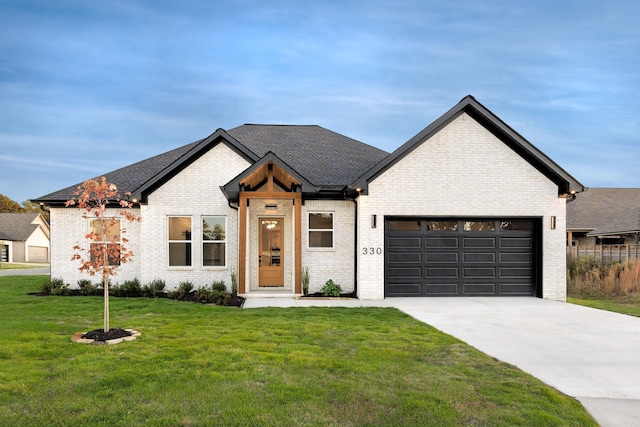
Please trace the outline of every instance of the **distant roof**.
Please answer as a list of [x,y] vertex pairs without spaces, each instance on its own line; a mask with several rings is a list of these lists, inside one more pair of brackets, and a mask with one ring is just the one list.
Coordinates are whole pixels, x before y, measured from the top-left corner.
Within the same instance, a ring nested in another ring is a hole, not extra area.
[[[269,152],[273,152],[305,178],[315,185],[327,189],[341,189],[389,154],[379,149],[315,125],[265,125],[247,124],[232,129],[227,132],[219,129],[212,135],[231,137],[244,148],[243,151],[253,155],[249,157],[261,158]],[[121,193],[128,192],[134,193],[142,187],[148,187],[150,182],[163,176],[167,170],[184,161],[208,140],[211,136],[170,151],[105,174],[106,180],[117,185]],[[47,203],[60,203],[70,199],[80,183],[35,199]]]
[[38,217],[39,213],[0,213],[0,239],[14,241],[26,241],[40,225],[32,223]]
[[640,231],[640,188],[589,188],[588,191],[578,194],[575,200],[567,203],[567,229],[575,231],[588,231],[590,236],[634,233]]

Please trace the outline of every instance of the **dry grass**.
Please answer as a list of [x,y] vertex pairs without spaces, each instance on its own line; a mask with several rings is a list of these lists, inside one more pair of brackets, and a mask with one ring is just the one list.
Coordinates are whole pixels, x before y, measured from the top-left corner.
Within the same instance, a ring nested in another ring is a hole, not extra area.
[[567,281],[568,293],[570,296],[593,297],[611,297],[640,296],[640,261],[636,261],[627,263],[614,263],[607,265],[598,264],[593,258],[569,258],[567,262]]

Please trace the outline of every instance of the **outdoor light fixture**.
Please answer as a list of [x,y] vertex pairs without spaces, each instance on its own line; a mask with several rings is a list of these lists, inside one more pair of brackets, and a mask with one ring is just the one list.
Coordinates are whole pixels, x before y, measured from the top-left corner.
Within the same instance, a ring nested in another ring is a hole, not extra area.
[[554,230],[556,229],[556,216],[551,216],[551,220],[550,225],[551,229]]
[[277,210],[277,204],[266,204],[265,206],[265,210]]
[[376,228],[377,226],[377,215],[375,214],[373,214],[371,220],[371,228]]

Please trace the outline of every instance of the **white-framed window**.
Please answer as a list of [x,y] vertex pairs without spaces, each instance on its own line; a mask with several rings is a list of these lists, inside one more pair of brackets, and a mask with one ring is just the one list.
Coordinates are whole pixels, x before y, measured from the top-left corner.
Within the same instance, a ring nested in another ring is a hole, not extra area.
[[89,232],[98,236],[96,240],[92,240],[90,244],[91,254],[91,262],[101,264],[103,259],[100,251],[94,252],[99,246],[107,245],[107,251],[108,266],[120,266],[120,259],[118,249],[111,249],[108,245],[119,245],[122,243],[121,236],[122,235],[120,218],[93,218],[89,220]]
[[308,217],[308,244],[309,248],[334,248],[334,213],[330,212],[309,212]]
[[169,256],[169,267],[184,267],[192,265],[192,218],[189,216],[170,216],[168,219],[168,234]]
[[202,263],[203,267],[226,267],[226,216],[202,216]]

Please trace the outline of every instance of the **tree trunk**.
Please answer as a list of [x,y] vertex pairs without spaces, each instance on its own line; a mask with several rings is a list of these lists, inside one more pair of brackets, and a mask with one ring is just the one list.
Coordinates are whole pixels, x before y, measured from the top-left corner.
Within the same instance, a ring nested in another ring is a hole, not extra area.
[[110,330],[109,321],[109,274],[103,274],[104,301],[104,332],[106,333]]

